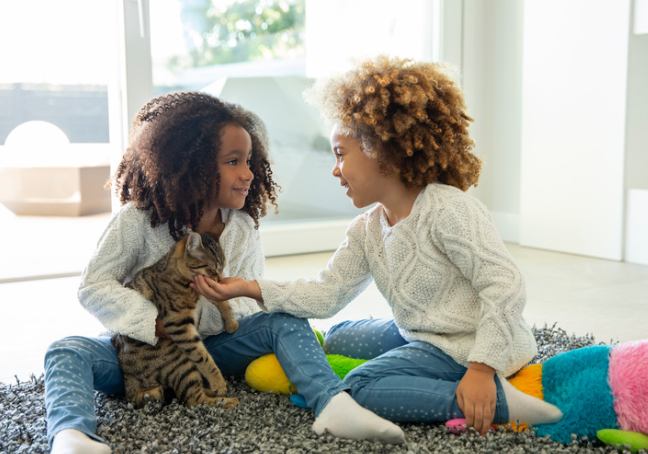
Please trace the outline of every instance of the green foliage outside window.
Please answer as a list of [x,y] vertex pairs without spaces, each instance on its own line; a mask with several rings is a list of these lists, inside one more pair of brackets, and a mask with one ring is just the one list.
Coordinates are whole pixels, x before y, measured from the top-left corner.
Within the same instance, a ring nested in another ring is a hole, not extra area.
[[228,2],[223,0],[182,0],[182,19],[185,31],[185,38],[189,52],[189,56],[172,58],[168,64],[170,70],[179,70],[187,68],[268,59],[299,57],[304,55],[305,7],[305,0],[237,0]]

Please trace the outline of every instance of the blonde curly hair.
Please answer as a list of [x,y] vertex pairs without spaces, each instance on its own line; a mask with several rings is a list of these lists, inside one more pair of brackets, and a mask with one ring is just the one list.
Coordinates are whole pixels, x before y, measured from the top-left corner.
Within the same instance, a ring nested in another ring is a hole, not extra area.
[[396,172],[407,187],[422,186],[435,182],[451,185],[465,191],[477,183],[483,162],[473,153],[474,143],[469,134],[468,126],[473,119],[467,115],[463,92],[450,75],[451,67],[440,63],[416,62],[412,60],[385,56],[375,58],[357,61],[354,68],[339,76],[317,81],[312,89],[305,93],[306,100],[319,107],[329,123],[338,123],[341,134],[360,139],[363,150],[376,158],[382,171],[386,173]]

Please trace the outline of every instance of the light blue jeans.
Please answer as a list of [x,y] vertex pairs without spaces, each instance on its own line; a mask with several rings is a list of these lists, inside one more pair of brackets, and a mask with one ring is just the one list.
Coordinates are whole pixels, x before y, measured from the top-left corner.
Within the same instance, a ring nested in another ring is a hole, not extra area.
[[[328,364],[323,350],[307,320],[280,313],[258,313],[240,320],[238,330],[232,334],[224,333],[206,338],[204,344],[225,377],[244,375],[247,366],[255,359],[269,353],[275,353],[287,376],[317,416],[332,397],[340,392],[350,390],[332,370]],[[122,374],[119,368],[116,349],[111,345],[109,337],[90,338],[82,337],[67,337],[52,344],[45,354],[45,400],[47,413],[48,439],[50,444],[57,433],[64,429],[76,429],[99,441],[106,442],[96,435],[96,417],[94,407],[94,389],[109,394],[121,394],[125,392]]]
[[[324,345],[327,354],[335,354],[371,360],[350,371],[343,381],[351,388],[351,395],[359,404],[384,418],[394,422],[443,422],[464,416],[457,404],[456,390],[467,369],[438,348],[426,342],[407,342],[400,334],[393,320],[376,319],[341,322],[331,328],[326,335]],[[495,376],[497,391],[497,401],[494,423],[508,423],[508,408],[499,377]]]

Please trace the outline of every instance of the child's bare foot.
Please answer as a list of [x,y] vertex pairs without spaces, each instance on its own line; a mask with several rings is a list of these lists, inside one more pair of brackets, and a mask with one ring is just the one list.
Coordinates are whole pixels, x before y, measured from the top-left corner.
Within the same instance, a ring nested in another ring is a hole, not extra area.
[[51,454],[110,454],[111,450],[109,446],[103,443],[97,441],[89,437],[83,432],[73,429],[65,429],[56,434],[52,444]]
[[312,427],[315,432],[320,435],[327,431],[336,437],[361,440],[368,439],[375,439],[392,444],[399,444],[405,441],[404,432],[396,425],[380,417],[356,403],[348,393],[342,392],[332,398],[316,419]]

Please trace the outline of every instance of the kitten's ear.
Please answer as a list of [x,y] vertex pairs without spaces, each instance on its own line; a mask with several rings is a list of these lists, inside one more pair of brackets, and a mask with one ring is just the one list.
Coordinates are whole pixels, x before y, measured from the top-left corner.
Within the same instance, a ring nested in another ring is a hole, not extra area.
[[194,257],[198,257],[203,254],[204,249],[201,237],[199,233],[191,232],[187,240],[186,246],[186,250],[189,255]]

